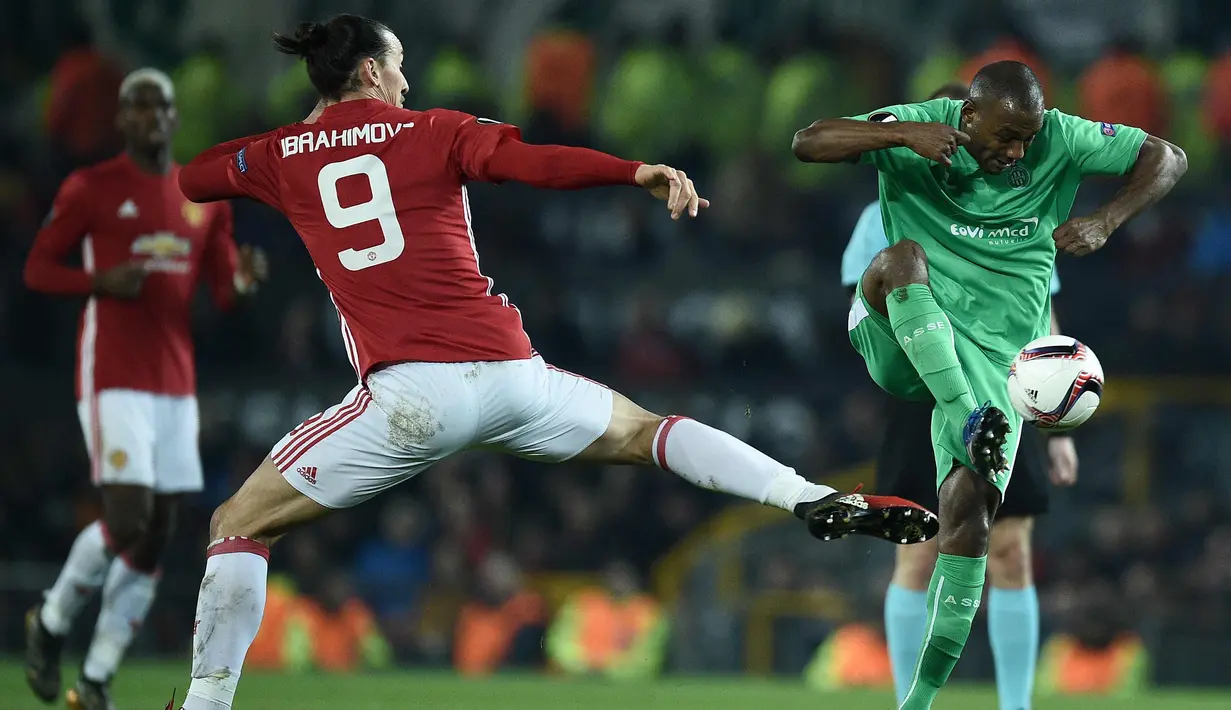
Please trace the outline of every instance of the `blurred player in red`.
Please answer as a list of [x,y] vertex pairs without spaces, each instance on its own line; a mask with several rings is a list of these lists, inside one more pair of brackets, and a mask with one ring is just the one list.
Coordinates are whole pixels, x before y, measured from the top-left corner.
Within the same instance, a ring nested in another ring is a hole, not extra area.
[[[202,205],[187,200],[179,188],[179,168],[170,161],[170,142],[177,125],[173,86],[164,72],[141,68],[122,81],[117,125],[125,138],[125,152],[114,159],[75,172],[66,179],[27,259],[24,278],[30,289],[50,294],[87,297],[79,332],[76,387],[79,413],[91,462],[91,479],[101,492],[105,515],[80,533],[54,586],[27,616],[26,678],[37,696],[50,703],[60,694],[60,650],[72,622],[97,589],[102,588],[101,614],[77,684],[67,692],[69,706],[77,710],[109,710],[108,685],[154,597],[160,559],[172,528],[180,494],[200,491],[202,484],[190,312],[198,281],[207,281],[219,308],[228,308],[238,293],[250,292],[265,273],[264,255],[249,248],[238,252],[232,238],[232,216],[227,202]],[[81,254],[81,267],[65,263],[71,252]]]
[[531,347],[517,311],[480,271],[465,186],[469,181],[515,181],[555,190],[611,185],[640,186],[666,202],[673,219],[707,207],[684,172],[662,165],[646,165],[575,147],[525,145],[514,127],[448,110],[411,111],[400,108],[407,86],[401,71],[402,45],[380,22],[343,14],[325,24],[303,23],[292,38],[276,37],[279,50],[302,57],[322,100],[307,121],[213,148],[186,166],[179,179],[187,197],[202,201],[244,196],[267,203],[285,214],[302,238],[340,314],[343,339],[359,382],[339,404],[311,418],[285,436],[235,495],[214,513],[205,579],[198,600],[191,684],[184,710],[230,708],[246,652],[259,627],[264,605],[269,544],[290,530],[338,509],[355,506],[461,450],[481,448],[552,463],[569,459],[660,466],[692,483],[793,511],[822,540],[859,532],[899,542],[918,542],[936,534],[936,516],[906,501],[838,492],[811,482],[733,437],[691,419],[653,415],[605,386],[550,366]]

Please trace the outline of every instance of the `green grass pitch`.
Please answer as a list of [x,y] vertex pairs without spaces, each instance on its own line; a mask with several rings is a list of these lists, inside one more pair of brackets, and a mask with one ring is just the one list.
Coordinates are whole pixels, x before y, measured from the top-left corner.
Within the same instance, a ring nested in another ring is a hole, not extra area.
[[[793,682],[727,678],[668,677],[656,683],[625,684],[592,680],[567,680],[530,676],[505,676],[479,681],[464,680],[446,673],[399,672],[369,675],[299,675],[245,674],[237,697],[236,710],[392,710],[403,708],[422,710],[721,710],[892,710],[894,703],[888,693],[865,692],[817,693]],[[124,666],[114,685],[118,710],[162,710],[175,687],[180,700],[187,683],[187,660],[169,663],[137,663]],[[1172,692],[1131,699],[1073,698],[1037,701],[1034,710],[1186,710],[1231,708],[1231,694]],[[12,659],[0,664],[0,708],[7,710],[39,710],[52,706],[43,705],[27,690],[19,663]],[[956,686],[943,691],[935,706],[939,710],[995,710],[995,697],[990,688]],[[66,683],[75,679],[75,667],[65,664]]]

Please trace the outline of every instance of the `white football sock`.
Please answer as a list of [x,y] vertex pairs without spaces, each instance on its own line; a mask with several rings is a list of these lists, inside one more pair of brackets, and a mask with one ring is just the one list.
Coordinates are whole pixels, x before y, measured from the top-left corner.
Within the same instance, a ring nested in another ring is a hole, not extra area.
[[831,487],[813,484],[800,476],[793,470],[728,434],[686,417],[670,416],[661,423],[653,441],[652,450],[655,463],[661,468],[674,473],[697,486],[734,495],[791,511],[800,503],[818,500],[836,491]]
[[102,603],[94,635],[83,665],[83,671],[86,678],[93,681],[105,683],[114,675],[125,653],[149,611],[155,596],[159,573],[134,570],[123,557],[118,557],[112,561],[102,592]]
[[269,551],[265,545],[247,538],[231,537],[216,541],[208,549],[206,571],[199,592],[193,641],[192,680],[183,704],[182,710],[227,710],[231,708],[245,656],[258,631],[265,606]]
[[71,624],[97,589],[103,585],[113,555],[108,549],[101,521],[95,521],[80,532],[73,544],[68,557],[53,587],[46,593],[40,616],[43,626],[55,636],[64,636],[70,630]]

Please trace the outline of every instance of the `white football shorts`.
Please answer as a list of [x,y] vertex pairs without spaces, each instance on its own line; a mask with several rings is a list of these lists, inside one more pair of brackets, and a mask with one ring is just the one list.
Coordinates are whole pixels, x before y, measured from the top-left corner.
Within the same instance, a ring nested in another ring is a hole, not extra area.
[[463,450],[481,448],[546,462],[565,461],[582,452],[605,432],[613,414],[613,395],[608,387],[554,367],[537,355],[527,360],[460,363],[400,363],[375,372],[348,393],[340,403],[304,421],[275,445],[269,455],[286,480],[304,495],[329,508],[352,507],[420,473],[434,463]]
[[203,485],[202,468],[199,451],[199,414],[196,396],[173,396],[128,389],[108,389],[85,397],[78,402],[78,411],[91,463],[91,479],[94,485],[131,485],[151,488],[157,493],[168,494],[200,491]]

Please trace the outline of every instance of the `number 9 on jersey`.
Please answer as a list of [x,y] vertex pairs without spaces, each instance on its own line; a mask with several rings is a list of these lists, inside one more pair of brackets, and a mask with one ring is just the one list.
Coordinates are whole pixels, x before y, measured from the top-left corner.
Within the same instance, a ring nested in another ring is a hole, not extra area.
[[[349,271],[358,271],[392,261],[401,255],[405,247],[405,240],[392,199],[390,183],[385,165],[376,155],[366,154],[342,161],[327,164],[319,171],[317,181],[325,216],[332,227],[343,229],[375,220],[381,229],[383,242],[363,250],[347,249],[338,252],[339,261]],[[368,201],[344,207],[339,203],[338,182],[344,178],[361,175],[367,178],[372,196]]]

